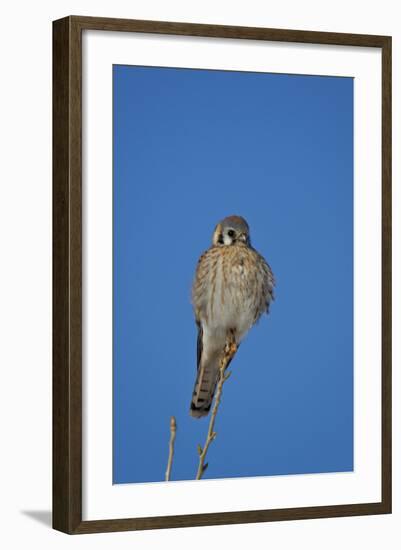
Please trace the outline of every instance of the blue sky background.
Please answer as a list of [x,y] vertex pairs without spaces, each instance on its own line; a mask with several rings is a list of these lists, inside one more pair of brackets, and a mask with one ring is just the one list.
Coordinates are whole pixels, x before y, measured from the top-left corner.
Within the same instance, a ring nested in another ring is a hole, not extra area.
[[170,415],[176,415],[178,428],[172,478],[176,480],[194,479],[198,460],[196,445],[204,442],[209,419],[197,420],[189,417],[189,405],[196,372],[196,332],[189,292],[198,256],[209,247],[214,225],[230,213],[244,216],[250,224],[253,245],[269,262],[277,279],[276,298],[269,313],[252,329],[231,365],[233,373],[225,388],[216,426],[218,436],[209,449],[207,478],[350,471],[353,461],[353,79],[343,78],[122,66],[113,67],[114,156],[114,335],[114,440],[113,483],[163,481],[167,461]]

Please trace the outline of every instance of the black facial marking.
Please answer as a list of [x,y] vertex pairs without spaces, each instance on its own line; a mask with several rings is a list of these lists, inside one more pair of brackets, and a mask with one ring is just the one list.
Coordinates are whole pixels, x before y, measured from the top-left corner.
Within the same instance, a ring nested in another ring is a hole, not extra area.
[[216,241],[220,244],[224,244],[223,234],[220,234],[218,238],[218,241]]

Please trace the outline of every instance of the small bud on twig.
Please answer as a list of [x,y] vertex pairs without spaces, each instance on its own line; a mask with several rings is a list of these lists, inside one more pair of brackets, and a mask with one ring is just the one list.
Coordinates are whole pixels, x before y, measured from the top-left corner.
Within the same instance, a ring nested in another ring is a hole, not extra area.
[[165,476],[165,480],[168,481],[170,480],[172,465],[174,453],[174,445],[176,436],[177,426],[176,420],[174,416],[173,415],[170,419],[170,434],[169,449],[169,453],[167,467]]

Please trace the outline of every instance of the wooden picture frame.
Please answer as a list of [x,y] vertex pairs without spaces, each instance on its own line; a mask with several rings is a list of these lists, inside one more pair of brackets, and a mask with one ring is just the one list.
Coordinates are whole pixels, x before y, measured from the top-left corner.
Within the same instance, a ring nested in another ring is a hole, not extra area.
[[[53,22],[53,528],[71,534],[260,522],[391,513],[391,37],[381,36],[195,24],[71,16]],[[382,496],[380,501],[371,503],[198,514],[156,517],[141,517],[125,519],[82,520],[82,178],[82,86],[82,45],[81,38],[83,30],[122,31],[132,33],[144,33],[284,42],[292,43],[353,46],[380,49],[382,58],[382,396]]]

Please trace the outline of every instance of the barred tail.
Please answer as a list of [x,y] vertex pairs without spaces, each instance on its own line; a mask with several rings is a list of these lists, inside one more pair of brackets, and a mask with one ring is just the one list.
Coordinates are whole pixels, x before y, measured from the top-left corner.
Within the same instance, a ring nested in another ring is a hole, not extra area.
[[219,354],[216,353],[215,356],[208,360],[208,362],[199,367],[196,380],[194,387],[190,409],[190,414],[192,417],[199,418],[208,415],[210,410],[216,388],[217,381],[219,370]]

